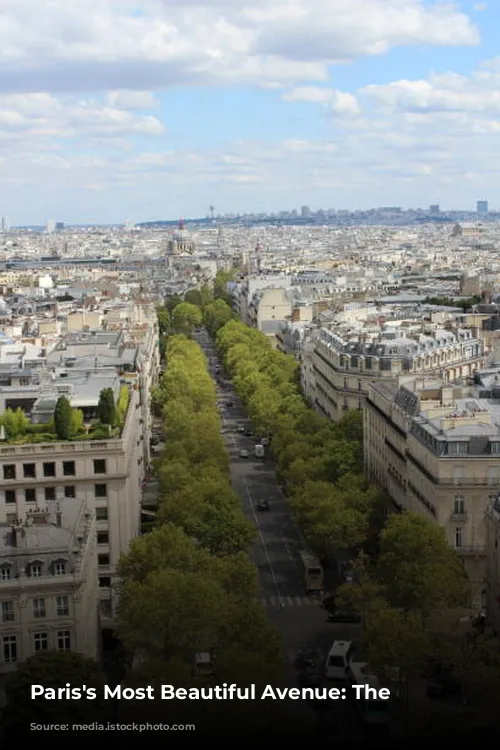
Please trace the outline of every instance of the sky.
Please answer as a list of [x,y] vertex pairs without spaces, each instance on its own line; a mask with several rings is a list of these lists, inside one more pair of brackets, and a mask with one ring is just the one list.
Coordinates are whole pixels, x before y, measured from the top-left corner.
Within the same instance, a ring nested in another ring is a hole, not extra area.
[[206,216],[212,204],[216,213],[271,212],[301,207],[348,209],[388,206],[474,209],[477,200],[488,199],[492,209],[500,207],[500,1],[447,3],[430,0],[99,0],[2,0],[0,6],[0,213],[12,224],[43,224],[49,219],[70,223],[111,223]]

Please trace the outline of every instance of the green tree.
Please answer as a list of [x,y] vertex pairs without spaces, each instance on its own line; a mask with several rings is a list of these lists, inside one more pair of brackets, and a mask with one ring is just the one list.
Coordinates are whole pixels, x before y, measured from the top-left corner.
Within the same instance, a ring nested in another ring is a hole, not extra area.
[[78,409],[71,409],[71,417],[70,424],[71,422],[70,431],[71,435],[77,435],[84,431],[84,415],[82,410]]
[[167,297],[165,301],[165,306],[168,312],[171,314],[175,307],[179,305],[183,300],[179,295],[175,294]]
[[116,422],[116,409],[114,397],[114,393],[112,388],[106,388],[100,391],[98,406],[98,413],[99,419],[102,424],[114,426]]
[[54,412],[54,424],[57,437],[63,440],[68,440],[71,434],[72,422],[72,409],[69,400],[64,396],[60,396],[57,401]]
[[191,335],[195,328],[202,324],[202,313],[199,307],[188,302],[182,302],[173,309],[172,314],[172,326],[176,332],[186,335]]
[[384,582],[391,602],[395,606],[408,610],[418,610],[426,617],[440,607],[463,605],[468,587],[464,569],[455,551],[451,548],[441,527],[422,516],[408,511],[400,514],[394,514],[389,517],[387,524],[380,536],[380,549],[377,568],[377,576]]
[[[64,652],[46,651],[31,657],[19,665],[16,671],[8,676],[5,687],[7,703],[2,715],[3,724],[8,738],[14,740],[29,730],[31,723],[47,724],[76,723],[88,723],[107,719],[109,708],[103,698],[104,678],[96,662],[73,652]],[[85,685],[96,690],[97,700],[46,700],[42,698],[31,699],[31,685],[40,685],[55,690],[64,687],[67,682],[74,687]]]
[[208,331],[212,336],[233,317],[233,313],[231,307],[222,299],[216,299],[213,303],[209,304],[204,308],[203,317],[204,324]]
[[169,331],[171,323],[171,318],[170,313],[167,307],[156,307],[156,312],[158,320],[158,325],[160,336],[165,336]]
[[120,588],[119,619],[118,634],[131,653],[163,661],[178,657],[194,665],[196,654],[213,646],[225,616],[225,594],[216,579],[203,572],[190,572],[177,569],[166,568],[150,573],[142,583],[129,579],[123,579]]

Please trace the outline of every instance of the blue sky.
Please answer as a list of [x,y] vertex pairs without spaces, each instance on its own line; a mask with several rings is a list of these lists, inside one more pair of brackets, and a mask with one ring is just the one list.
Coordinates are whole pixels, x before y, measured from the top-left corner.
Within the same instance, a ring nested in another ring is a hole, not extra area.
[[0,11],[0,212],[12,223],[43,223],[49,218],[70,223],[134,221],[205,215],[212,204],[219,213],[273,211],[301,206],[347,209],[386,205],[473,208],[477,199],[489,199],[492,208],[500,207],[500,49],[495,30],[500,27],[500,2],[442,4],[426,0],[276,0],[273,4],[260,0],[89,0],[83,5],[70,0],[3,0]]

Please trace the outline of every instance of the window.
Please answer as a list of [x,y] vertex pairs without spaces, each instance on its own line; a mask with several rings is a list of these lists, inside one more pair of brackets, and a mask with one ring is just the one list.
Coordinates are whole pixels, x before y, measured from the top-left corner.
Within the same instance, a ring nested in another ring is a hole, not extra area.
[[94,467],[94,474],[105,474],[106,472],[106,460],[104,459],[94,459],[93,463]]
[[9,636],[4,636],[2,640],[3,640],[3,655],[4,663],[13,663],[17,661],[17,638],[14,634]]
[[43,465],[43,473],[44,477],[56,477],[55,462],[44,462]]
[[99,577],[99,585],[100,587],[109,588],[111,585],[111,578],[109,577]]
[[98,565],[103,567],[107,567],[109,564],[109,555],[98,555]]
[[16,524],[17,520],[17,514],[15,513],[9,513],[7,514],[6,515],[6,522],[8,525],[12,525]]
[[454,514],[457,515],[464,515],[465,513],[465,500],[463,497],[457,496],[454,500]]
[[55,576],[62,576],[66,574],[67,570],[67,566],[66,562],[61,560],[54,563],[53,568],[53,572]]
[[448,455],[468,455],[468,442],[448,442]]
[[96,520],[100,521],[104,521],[108,520],[108,510],[105,506],[100,508],[96,508]]
[[16,479],[16,468],[15,464],[7,464],[3,466],[3,476],[4,480],[12,480]]
[[16,502],[16,491],[14,490],[6,490],[5,493],[5,500],[6,504],[15,504]]
[[66,476],[74,476],[76,472],[75,471],[75,462],[73,461],[63,461],[63,475]]
[[107,485],[105,484],[96,484],[95,487],[95,498],[103,498],[107,497]]
[[30,489],[25,489],[25,502],[29,503],[36,502],[36,490],[33,488],[28,488]]
[[56,496],[55,491],[55,487],[46,487],[45,490],[45,500],[48,501],[54,501]]
[[33,598],[33,617],[36,619],[40,618],[44,618],[46,615],[45,598]]
[[34,463],[26,463],[28,464],[23,464],[23,474],[25,478],[36,478],[36,464]]
[[97,543],[100,544],[108,544],[109,542],[109,537],[108,532],[98,532],[97,537]]
[[71,632],[68,630],[57,631],[57,647],[59,651],[71,651]]
[[11,569],[10,565],[5,565],[0,568],[0,580],[10,580],[11,576]]
[[28,577],[34,578],[38,578],[41,577],[42,573],[42,565],[39,563],[32,563],[28,568]]
[[499,455],[500,453],[500,442],[493,442],[491,443],[490,444],[490,453],[494,455]]
[[73,499],[76,497],[76,493],[75,486],[65,486],[64,489],[64,494],[65,498],[69,498]]
[[13,622],[15,618],[14,611],[13,601],[4,601],[1,606],[2,614],[2,622]]
[[43,651],[48,650],[48,634],[44,632],[39,633],[35,633],[33,637],[34,647],[35,652],[39,652]]
[[56,610],[57,616],[69,616],[69,601],[68,596],[62,595],[64,596],[56,596]]
[[455,544],[455,548],[461,548],[463,543],[463,531],[461,527],[457,527],[455,530],[454,538]]

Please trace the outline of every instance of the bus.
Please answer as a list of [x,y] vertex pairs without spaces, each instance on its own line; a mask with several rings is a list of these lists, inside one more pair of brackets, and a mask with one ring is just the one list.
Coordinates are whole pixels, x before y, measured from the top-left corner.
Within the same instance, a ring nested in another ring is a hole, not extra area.
[[[360,697],[360,699],[355,699],[356,707],[363,722],[368,725],[375,725],[388,724],[390,719],[391,701],[390,699],[385,700],[381,699]],[[347,671],[347,677],[350,685],[362,685],[379,690],[382,686],[376,676],[369,674],[366,663],[358,662],[350,662]],[[354,691],[352,696],[355,698]]]
[[299,554],[306,592],[319,593],[323,591],[323,569],[318,559],[310,553],[306,551],[301,551]]

